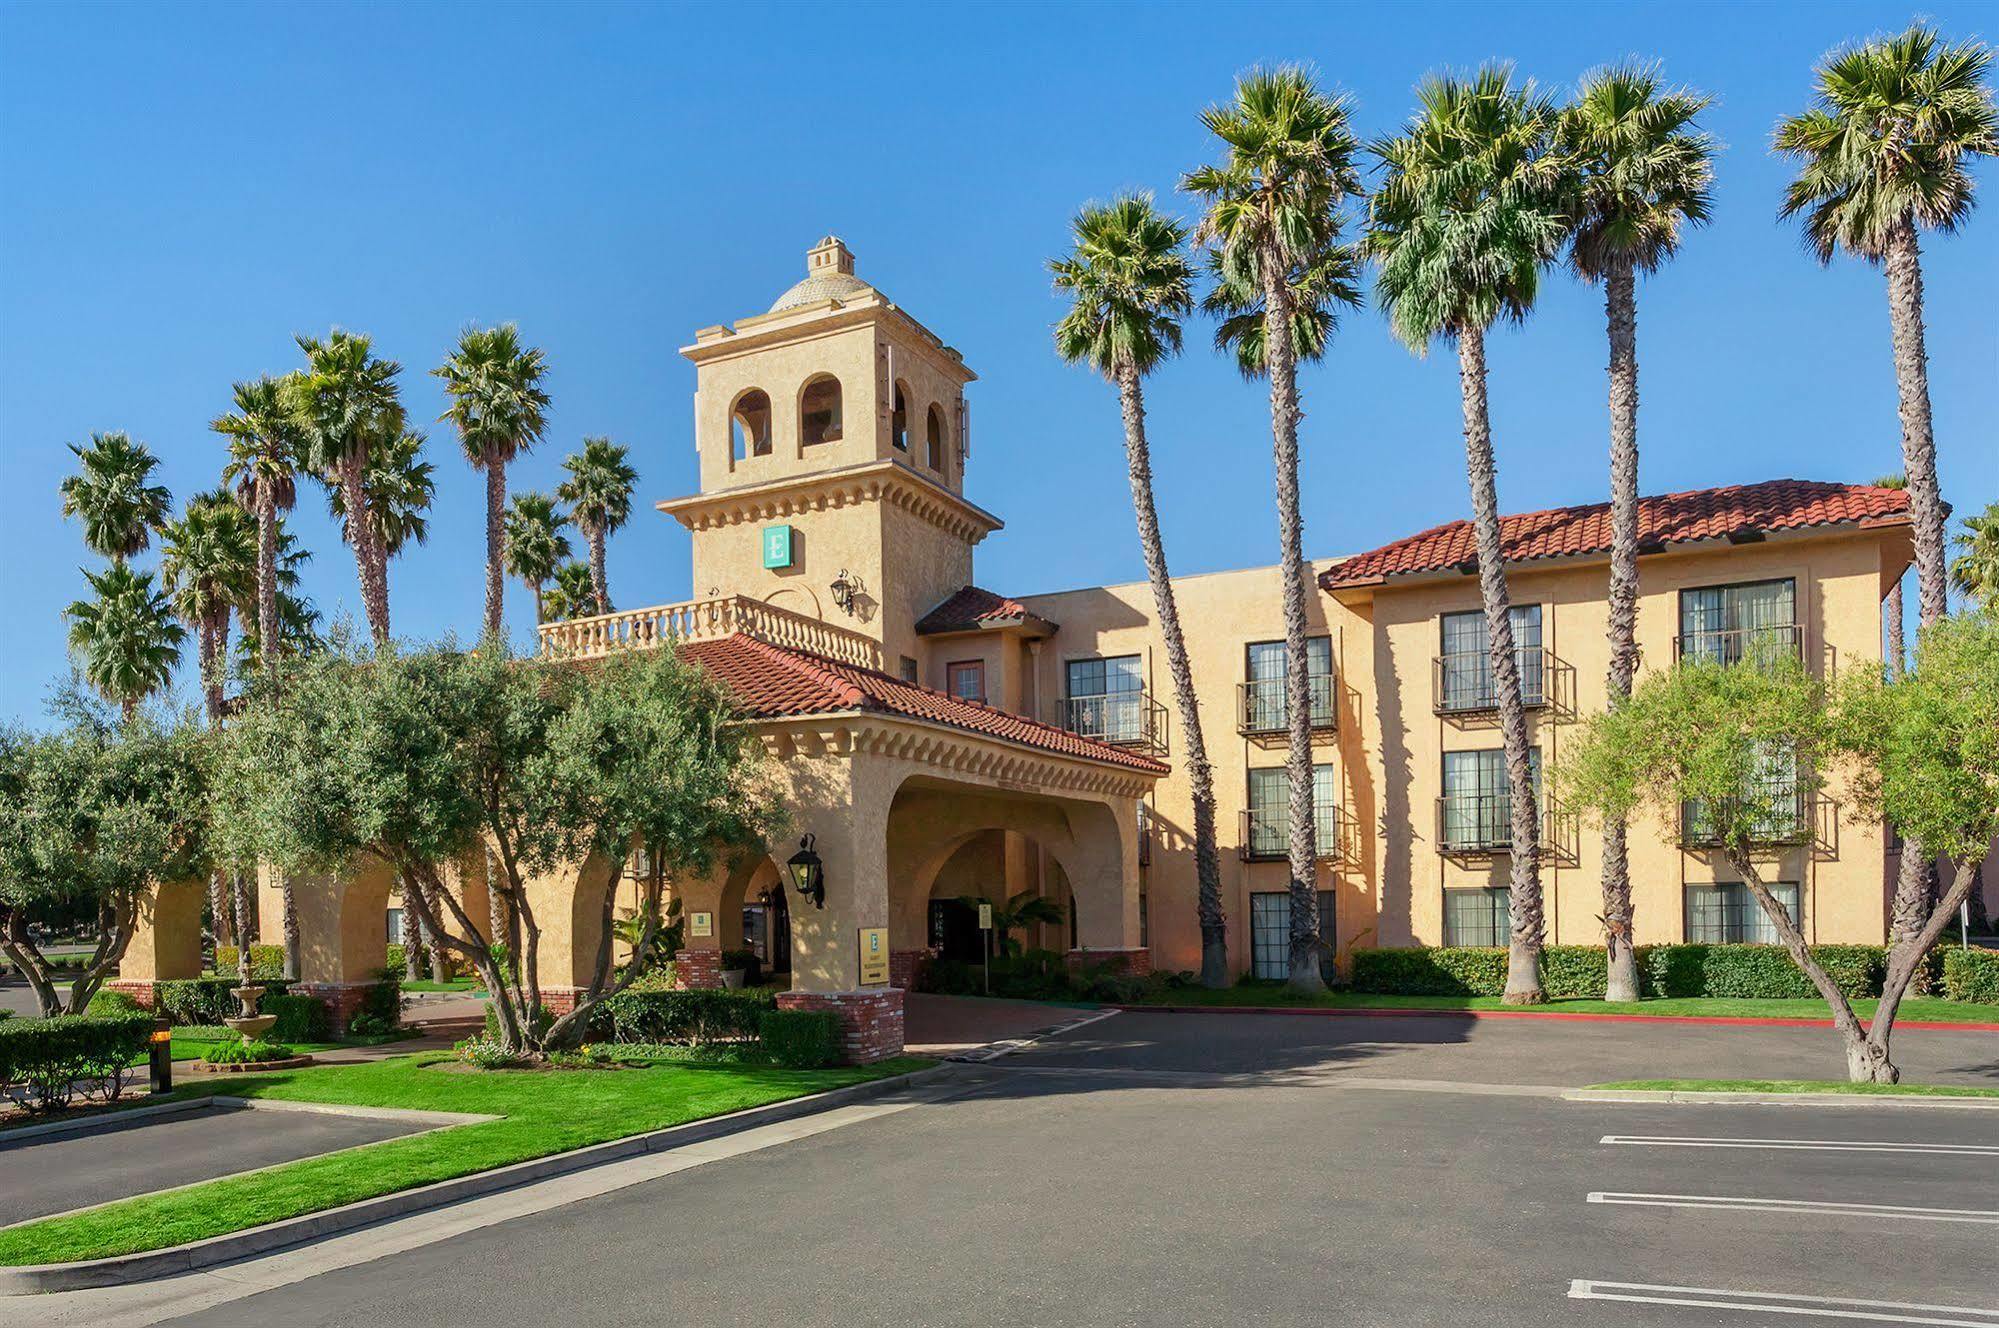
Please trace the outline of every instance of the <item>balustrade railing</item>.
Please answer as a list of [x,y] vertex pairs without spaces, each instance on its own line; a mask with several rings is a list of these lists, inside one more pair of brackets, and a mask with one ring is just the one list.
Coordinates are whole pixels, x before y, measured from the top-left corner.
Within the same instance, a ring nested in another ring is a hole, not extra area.
[[724,596],[541,624],[538,643],[544,656],[578,659],[600,658],[623,650],[657,648],[670,640],[691,641],[715,639],[739,633],[777,645],[872,669],[880,669],[883,659],[879,643],[859,633],[744,596]]

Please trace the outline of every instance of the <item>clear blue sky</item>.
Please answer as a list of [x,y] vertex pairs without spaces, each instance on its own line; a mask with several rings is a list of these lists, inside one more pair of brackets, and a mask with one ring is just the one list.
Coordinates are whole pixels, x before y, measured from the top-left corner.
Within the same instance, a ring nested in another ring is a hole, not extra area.
[[[1142,186],[1184,212],[1177,177],[1214,153],[1195,116],[1253,62],[1307,60],[1356,98],[1364,135],[1398,126],[1424,73],[1504,56],[1542,82],[1565,86],[1591,65],[1638,54],[1720,98],[1706,124],[1722,142],[1716,221],[1639,294],[1646,492],[1785,476],[1861,481],[1900,466],[1885,297],[1879,272],[1846,260],[1821,270],[1774,214],[1786,169],[1766,149],[1773,122],[1805,104],[1813,60],[1840,42],[1907,23],[1915,11],[1896,4],[1218,6],[430,5],[32,6],[0,2],[0,559],[10,583],[0,718],[34,719],[65,664],[61,615],[92,559],[57,507],[68,442],[123,428],[156,449],[177,498],[214,482],[223,447],[205,428],[236,380],[294,367],[292,332],[361,329],[406,366],[405,396],[419,421],[442,410],[434,367],[465,323],[513,320],[549,355],[554,408],[550,441],[511,472],[515,488],[552,486],[562,454],[589,432],[631,445],[646,505],[609,551],[614,597],[626,607],[688,595],[688,537],[649,502],[692,491],[691,367],[675,353],[696,328],[759,311],[801,274],[805,248],[831,230],[856,249],[860,272],[964,352],[978,373],[970,495],[1009,523],[977,553],[982,583],[1015,594],[1140,578],[1112,391],[1053,357],[1048,330],[1060,311],[1044,272],[1079,202]],[[1303,375],[1307,552],[1354,552],[1467,511],[1453,358],[1411,356],[1371,311],[1351,319],[1327,364]],[[1266,399],[1209,350],[1204,327],[1149,387],[1161,505],[1174,569],[1195,572],[1275,561]],[[1496,336],[1490,358],[1502,504],[1509,510],[1600,500],[1607,490],[1601,297],[1557,276],[1528,326]],[[1999,494],[1999,199],[1988,167],[1984,205],[1964,234],[1930,240],[1925,254],[1933,390],[1946,497],[1966,512]],[[430,542],[391,569],[398,633],[474,632],[481,608],[482,490],[445,427],[431,428],[441,480]],[[309,485],[296,526],[316,555],[306,588],[327,615],[359,614],[352,565]],[[1989,6],[1952,1],[1923,10],[1955,36],[1995,35]],[[510,626],[531,632],[529,595],[509,585]]]

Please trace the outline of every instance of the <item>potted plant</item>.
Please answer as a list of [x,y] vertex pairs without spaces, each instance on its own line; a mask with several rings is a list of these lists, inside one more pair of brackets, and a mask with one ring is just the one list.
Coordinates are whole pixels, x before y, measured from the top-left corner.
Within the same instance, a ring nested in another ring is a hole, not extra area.
[[759,974],[760,961],[754,951],[745,949],[724,950],[721,957],[721,977],[724,987],[733,989],[754,985]]

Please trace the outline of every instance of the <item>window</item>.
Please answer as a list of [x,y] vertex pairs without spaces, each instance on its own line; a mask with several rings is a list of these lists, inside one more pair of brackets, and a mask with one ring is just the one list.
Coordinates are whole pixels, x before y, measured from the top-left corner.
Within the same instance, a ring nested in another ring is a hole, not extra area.
[[1112,742],[1137,742],[1144,738],[1145,717],[1140,656],[1132,655],[1067,661],[1068,725],[1074,732]]
[[[1288,772],[1285,766],[1249,769],[1247,851],[1252,858],[1284,858],[1288,856],[1290,821]],[[1333,764],[1313,765],[1313,809],[1316,853],[1321,857],[1337,857],[1338,839],[1338,787]]]
[[1150,948],[1148,893],[1141,891],[1138,897],[1140,942],[1141,948]]
[[942,412],[936,404],[932,404],[927,410],[926,433],[926,463],[929,468],[940,473],[945,470],[945,458],[947,442],[945,421]]
[[893,388],[893,405],[891,417],[891,442],[895,448],[906,453],[909,451],[909,435],[907,402],[904,385],[898,382]]
[[388,908],[387,913],[387,944],[403,945],[405,937],[405,919],[404,910],[400,908]]
[[801,443],[806,446],[837,441],[842,438],[842,394],[838,380],[829,376],[821,376],[808,383],[801,398],[800,421]]
[[753,389],[739,397],[731,411],[732,456],[740,462],[750,456],[765,456],[771,454],[771,407],[768,395],[761,390]]
[[984,660],[972,660],[947,664],[947,689],[951,695],[960,699],[982,703],[986,701],[985,664]]
[[918,663],[913,657],[904,656],[900,657],[900,673],[903,681],[913,684],[919,684],[919,668]]
[[[1438,708],[1446,712],[1493,709],[1497,704],[1497,689],[1492,670],[1490,639],[1483,611],[1470,611],[1442,615],[1438,689]],[[1539,706],[1545,703],[1545,663],[1542,647],[1542,616],[1540,604],[1511,606],[1509,615],[1524,706]]]
[[[1443,758],[1443,808],[1440,831],[1443,849],[1465,851],[1503,851],[1511,845],[1510,797],[1503,749],[1445,752]],[[1538,807],[1541,789],[1539,748],[1530,749],[1530,783]]]
[[[1687,885],[1686,890],[1686,940],[1691,943],[1779,943],[1778,932],[1746,885],[1737,882],[1711,885]],[[1801,926],[1800,893],[1797,883],[1779,882],[1768,885],[1772,895],[1783,906],[1794,926]]]
[[[1244,731],[1254,733],[1282,732],[1288,728],[1288,658],[1284,641],[1251,642],[1246,648],[1246,678],[1243,714]],[[1311,722],[1315,728],[1331,725],[1333,713],[1332,663],[1330,637],[1314,636],[1306,640]]]
[[1509,893],[1505,887],[1486,887],[1474,889],[1449,889],[1444,892],[1444,916],[1443,943],[1447,946],[1500,947],[1510,942]]
[[1720,844],[1724,827],[1732,831],[1736,822],[1747,821],[1748,839],[1751,844],[1781,844],[1805,841],[1812,829],[1794,750],[1767,749],[1758,753],[1754,769],[1740,800],[1726,810],[1726,817],[1716,817],[1710,804],[1695,799],[1682,804],[1683,843],[1692,846]]
[[[1255,892],[1250,896],[1251,914],[1252,976],[1262,979],[1286,980],[1290,975],[1290,894],[1286,892]],[[1330,980],[1334,974],[1335,912],[1333,891],[1318,892],[1318,934],[1321,942],[1320,961],[1322,976]]]
[[1685,590],[1681,592],[1678,656],[1726,664],[1761,658],[1771,651],[1796,653],[1800,639],[1796,618],[1795,582],[1791,578]]

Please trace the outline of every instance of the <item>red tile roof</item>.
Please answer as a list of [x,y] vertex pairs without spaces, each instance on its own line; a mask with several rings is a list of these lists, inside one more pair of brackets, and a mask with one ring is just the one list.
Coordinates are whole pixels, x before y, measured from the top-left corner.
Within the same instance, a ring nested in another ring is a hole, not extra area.
[[888,674],[776,645],[740,633],[721,638],[690,642],[680,647],[683,654],[723,681],[751,717],[770,718],[852,711],[877,712],[940,724],[1060,755],[1106,763],[1148,773],[1165,774],[1170,767],[1145,755],[1089,739],[1013,713],[909,683]]
[[[1641,552],[1652,552],[1665,546],[1824,526],[1853,525],[1862,527],[1905,524],[1909,517],[1906,491],[1870,486],[1784,479],[1640,498],[1639,537]],[[1395,577],[1474,566],[1476,552],[1471,522],[1461,520],[1441,525],[1350,558],[1321,574],[1320,583],[1327,590],[1374,584]],[[1501,517],[1502,550],[1507,563],[1608,554],[1611,540],[1610,504],[1602,503]]]
[[1021,603],[973,585],[966,585],[921,617],[914,627],[917,632],[924,635],[971,631],[986,626],[1021,620],[1044,621]]

